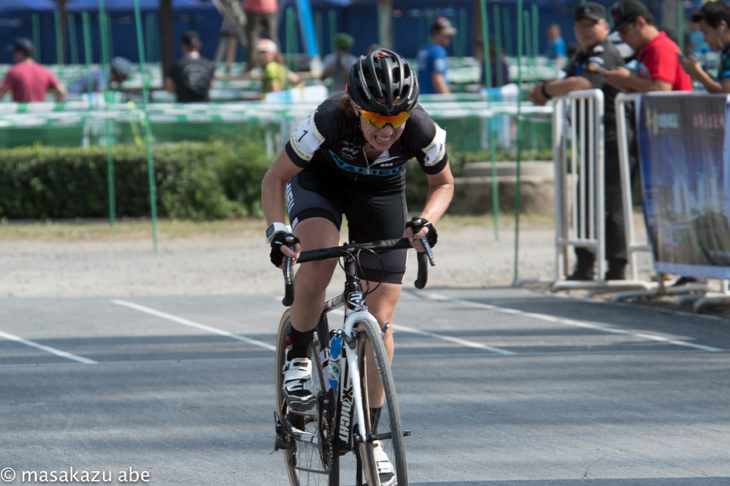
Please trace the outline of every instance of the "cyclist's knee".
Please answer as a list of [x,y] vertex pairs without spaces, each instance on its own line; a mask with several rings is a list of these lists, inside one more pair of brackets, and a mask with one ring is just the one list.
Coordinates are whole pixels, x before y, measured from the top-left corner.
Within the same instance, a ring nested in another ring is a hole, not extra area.
[[316,293],[326,289],[330,282],[337,264],[337,260],[327,260],[325,261],[307,263],[301,266],[296,275],[296,281],[299,285],[297,291],[300,287],[304,292],[311,293]]

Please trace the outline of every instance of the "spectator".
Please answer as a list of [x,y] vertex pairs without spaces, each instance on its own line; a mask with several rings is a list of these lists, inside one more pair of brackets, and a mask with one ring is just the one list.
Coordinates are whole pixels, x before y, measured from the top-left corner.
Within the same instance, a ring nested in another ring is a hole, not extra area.
[[249,71],[258,66],[263,67],[259,61],[257,47],[260,39],[259,34],[263,30],[263,38],[274,40],[278,50],[277,33],[277,13],[278,5],[277,0],[245,0],[244,9],[247,17],[246,28],[246,36],[248,41],[247,54],[247,68]]
[[706,45],[704,41],[704,35],[696,22],[687,22],[686,34],[685,35],[687,39],[685,45],[685,51],[695,55],[699,54]]
[[[632,92],[675,91],[692,91],[692,80],[679,63],[679,59],[682,54],[677,44],[655,26],[654,18],[645,5],[637,0],[620,0],[610,8],[616,30],[623,40],[637,53],[638,67],[638,75],[632,75],[626,68],[622,67],[603,73],[607,83],[623,91]],[[673,285],[681,285],[698,281],[693,277],[682,277]],[[635,138],[630,143],[630,152],[632,156],[639,156]]]
[[177,94],[177,102],[209,102],[209,92],[214,78],[215,64],[211,61],[201,56],[199,52],[202,46],[202,42],[197,31],[187,30],[181,38],[181,50],[184,56],[175,62],[170,68],[165,79],[165,90]]
[[339,33],[333,38],[336,49],[336,53],[331,53],[324,57],[322,79],[331,78],[332,82],[329,89],[330,93],[340,92],[345,90],[347,78],[351,67],[358,60],[351,52],[355,40],[349,35],[345,33]]
[[636,52],[639,64],[638,75],[632,75],[625,67],[619,67],[603,74],[607,83],[623,91],[641,92],[662,91],[692,91],[692,82],[690,76],[681,67],[678,56],[681,52],[677,44],[669,39],[665,33],[658,30],[653,17],[645,5],[637,0],[620,0],[610,8],[616,30],[624,41]]
[[12,53],[15,64],[7,73],[0,86],[0,99],[4,96],[6,92],[12,91],[13,102],[41,102],[45,101],[47,90],[55,91],[56,101],[63,101],[67,93],[66,89],[48,69],[36,63],[33,59],[33,44],[28,38],[16,38],[13,44],[8,48]]
[[551,24],[547,30],[547,38],[548,40],[546,54],[548,58],[556,60],[559,65],[562,65],[562,61],[564,61],[567,55],[567,48],[566,43],[562,37],[560,28],[558,24]]
[[723,1],[707,2],[692,15],[692,22],[696,23],[704,36],[704,42],[721,51],[722,53],[718,71],[717,79],[713,79],[702,67],[700,61],[692,57],[681,57],[679,61],[685,72],[703,84],[707,91],[711,93],[730,93],[730,30],[728,26],[730,22],[730,7]]
[[[551,96],[565,95],[573,91],[592,89],[601,89],[604,94],[604,137],[605,223],[605,246],[608,269],[605,280],[624,280],[626,276],[627,255],[624,223],[620,172],[614,102],[618,89],[607,84],[598,69],[612,70],[624,66],[623,58],[617,49],[608,38],[610,29],[605,7],[596,3],[588,2],[576,8],[574,29],[580,48],[566,69],[567,78],[537,84],[530,94],[530,99],[534,104],[545,105]],[[571,280],[594,280],[596,253],[590,249],[575,247],[577,262],[574,272],[567,278]],[[590,170],[593,160],[588,160],[587,174]]]
[[284,63],[283,59],[278,52],[276,44],[271,39],[261,39],[257,46],[258,59],[264,70],[264,74],[262,86],[262,97],[267,93],[280,91],[287,88],[287,83],[294,85],[299,84],[301,80],[298,75],[288,70]]
[[438,17],[430,27],[431,42],[423,47],[417,54],[418,64],[418,77],[420,90],[420,94],[449,94],[450,91],[446,76],[447,70],[447,54],[446,47],[450,46],[451,38],[457,31],[446,17]]
[[[107,89],[106,80],[102,70],[95,70],[90,73],[83,75],[78,78],[69,85],[68,92],[74,94],[79,94],[91,92],[102,92]],[[132,64],[128,59],[121,57],[116,57],[111,60],[109,77],[110,81],[119,85],[127,79],[132,73],[134,68]]]

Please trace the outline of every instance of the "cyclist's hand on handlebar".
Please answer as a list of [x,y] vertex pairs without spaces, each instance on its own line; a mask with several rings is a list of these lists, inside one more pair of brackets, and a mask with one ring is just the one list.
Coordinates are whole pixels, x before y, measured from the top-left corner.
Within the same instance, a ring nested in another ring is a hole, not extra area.
[[407,236],[413,247],[419,252],[425,252],[420,240],[425,236],[430,246],[432,247],[436,245],[438,239],[438,235],[434,225],[425,218],[415,217],[412,220],[406,223]]
[[[270,257],[272,264],[278,268],[283,268],[284,261],[284,257],[288,257],[293,259],[292,264],[294,264],[298,258],[301,251],[300,240],[291,233],[277,233],[271,243],[271,248]],[[293,249],[286,245],[286,241],[287,237],[293,237]]]

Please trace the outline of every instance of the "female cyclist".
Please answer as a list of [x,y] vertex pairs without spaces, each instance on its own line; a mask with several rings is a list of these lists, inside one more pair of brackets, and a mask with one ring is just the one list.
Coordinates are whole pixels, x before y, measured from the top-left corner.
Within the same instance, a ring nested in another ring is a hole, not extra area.
[[[296,259],[301,251],[340,245],[340,231],[343,213],[347,218],[350,242],[364,242],[408,236],[418,251],[424,251],[418,240],[425,235],[432,246],[437,238],[434,226],[451,202],[454,184],[445,147],[446,134],[417,103],[419,91],[416,75],[404,58],[390,50],[379,48],[359,58],[350,71],[345,95],[337,95],[325,101],[295,130],[286,146],[263,179],[262,192],[263,209],[268,225],[266,237],[271,246],[271,262],[278,267],[282,266],[284,256]],[[290,336],[292,346],[285,369],[284,389],[288,405],[292,410],[310,410],[317,401],[311,390],[312,370],[310,355],[314,332],[337,260],[304,263],[297,272],[295,282],[295,300],[291,308],[292,330]],[[393,340],[389,325],[400,294],[406,266],[407,250],[396,250],[380,255],[382,263],[373,255],[361,255],[361,278],[377,289],[366,297],[366,305],[385,331],[384,342],[392,362]],[[405,195],[405,167],[408,160],[415,157],[425,173],[429,187],[425,207],[420,216],[423,224],[415,227],[407,218]],[[383,453],[377,460],[381,475],[392,468]],[[283,244],[291,231],[295,238],[294,251]],[[285,225],[285,198],[292,230]]]

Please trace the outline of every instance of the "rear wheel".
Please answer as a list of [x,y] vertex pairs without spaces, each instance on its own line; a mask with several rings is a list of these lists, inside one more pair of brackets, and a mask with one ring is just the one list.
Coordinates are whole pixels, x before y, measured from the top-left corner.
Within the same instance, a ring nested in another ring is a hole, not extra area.
[[282,317],[278,330],[276,352],[276,410],[281,423],[278,427],[280,441],[276,444],[284,446],[285,462],[291,486],[339,486],[339,457],[334,453],[332,443],[331,419],[324,403],[326,395],[324,377],[320,352],[323,347],[320,342],[319,333],[325,334],[321,342],[327,347],[327,334],[326,323],[320,322],[315,333],[311,356],[314,387],[314,392],[319,398],[314,409],[305,413],[298,413],[289,410],[284,397],[283,388],[284,375],[283,370],[286,360],[286,355],[289,348],[288,338],[291,327],[290,313],[288,309]]
[[[381,336],[381,331],[378,325],[369,321],[360,321],[357,326],[358,335],[356,345],[359,369],[362,376],[361,384],[367,441],[359,444],[359,452],[363,460],[363,467],[369,486],[389,486],[395,484],[399,486],[408,486],[408,481],[404,437],[404,433],[401,423],[395,388],[387,352]],[[377,442],[382,446],[382,450],[388,458],[392,466],[392,473],[379,474],[377,460],[384,456],[376,450]]]

